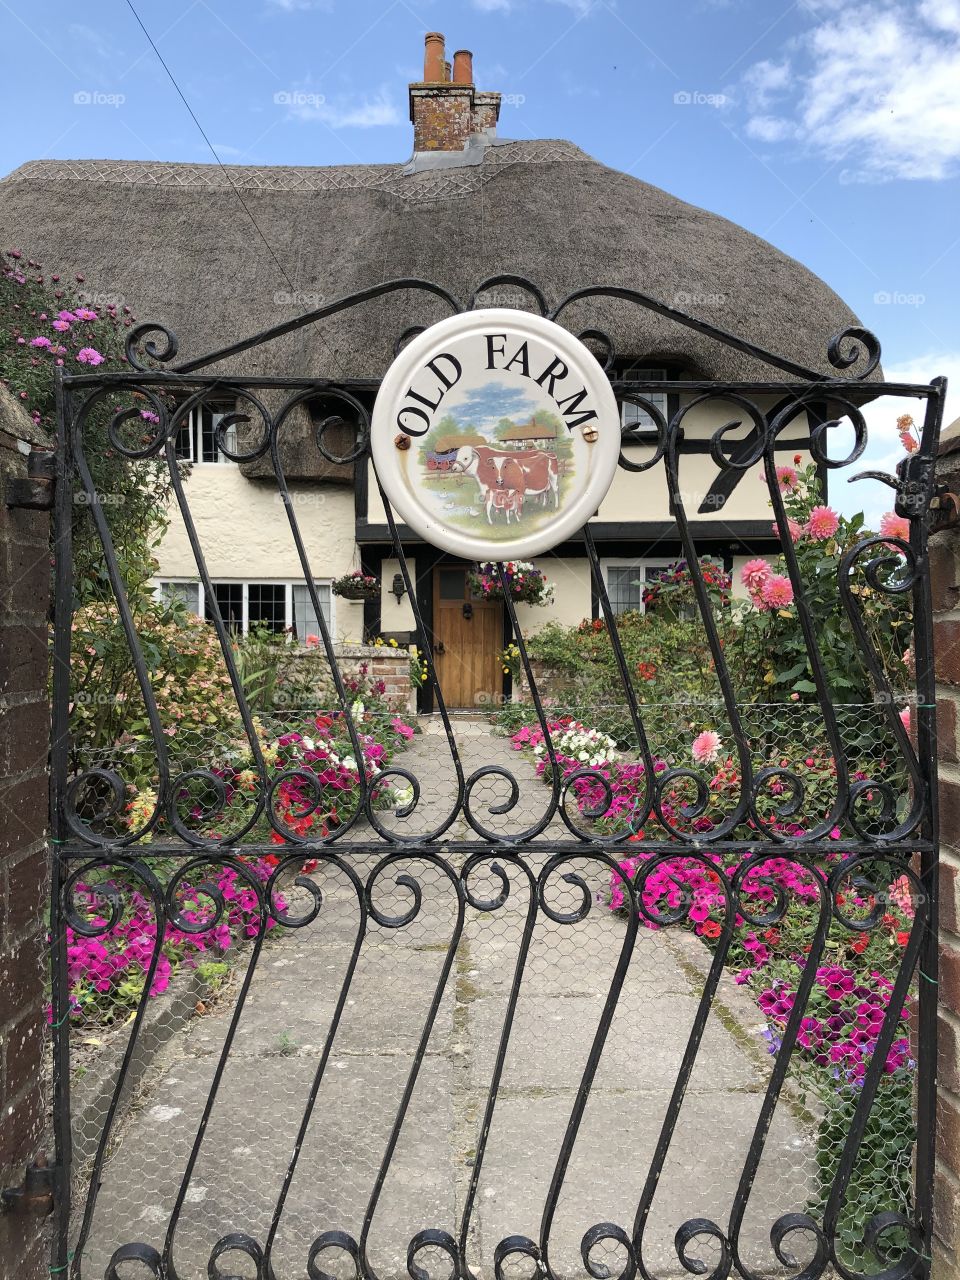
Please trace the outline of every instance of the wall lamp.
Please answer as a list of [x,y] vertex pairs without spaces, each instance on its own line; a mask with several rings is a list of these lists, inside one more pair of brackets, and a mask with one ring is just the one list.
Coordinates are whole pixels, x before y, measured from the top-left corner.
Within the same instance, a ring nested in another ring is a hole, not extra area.
[[406,591],[404,580],[402,574],[396,573],[393,577],[391,589],[392,594],[396,597],[397,603],[399,604]]

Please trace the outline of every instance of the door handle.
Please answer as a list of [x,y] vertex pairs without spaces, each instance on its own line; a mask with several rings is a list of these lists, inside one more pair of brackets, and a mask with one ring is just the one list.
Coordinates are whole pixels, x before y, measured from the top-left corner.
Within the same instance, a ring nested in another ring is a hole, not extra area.
[[435,654],[439,655],[443,655],[445,652],[445,647],[442,641],[438,640],[434,646],[434,650]]

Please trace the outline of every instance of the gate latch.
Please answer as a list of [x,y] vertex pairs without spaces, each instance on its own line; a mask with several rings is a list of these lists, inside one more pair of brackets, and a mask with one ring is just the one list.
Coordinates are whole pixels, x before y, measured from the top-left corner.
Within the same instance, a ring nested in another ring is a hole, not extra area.
[[46,1156],[41,1154],[34,1163],[27,1165],[23,1182],[20,1186],[0,1189],[0,1206],[3,1212],[46,1217],[54,1211],[54,1170],[48,1165]]
[[8,479],[4,496],[5,505],[9,508],[48,510],[52,508],[56,470],[56,458],[52,451],[32,448],[27,456],[27,477],[13,477]]

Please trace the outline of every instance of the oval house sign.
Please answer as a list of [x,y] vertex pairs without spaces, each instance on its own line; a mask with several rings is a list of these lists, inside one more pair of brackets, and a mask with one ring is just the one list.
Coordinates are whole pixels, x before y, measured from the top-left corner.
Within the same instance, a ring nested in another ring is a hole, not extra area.
[[553,547],[577,532],[599,508],[616,472],[620,448],[620,421],[617,403],[602,367],[581,341],[552,321],[511,309],[482,309],[442,320],[411,340],[388,369],[375,402],[371,431],[372,456],[385,493],[402,520],[429,543],[475,561],[527,558]]

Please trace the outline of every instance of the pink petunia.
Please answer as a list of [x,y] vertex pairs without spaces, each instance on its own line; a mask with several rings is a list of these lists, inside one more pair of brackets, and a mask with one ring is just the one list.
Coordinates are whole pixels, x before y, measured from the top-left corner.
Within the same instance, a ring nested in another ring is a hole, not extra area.
[[760,593],[765,604],[771,609],[786,607],[792,603],[794,597],[792,585],[786,576],[778,574],[771,574],[764,583]]
[[80,363],[96,366],[103,362],[105,358],[95,348],[89,347],[79,349],[76,358]]
[[880,520],[880,532],[882,536],[909,540],[910,527],[907,519],[899,516],[892,512],[887,512]]
[[697,763],[706,764],[715,762],[719,755],[721,740],[717,731],[705,730],[698,735],[694,740],[691,747],[692,756]]

